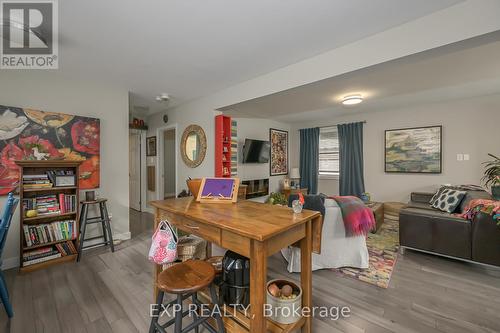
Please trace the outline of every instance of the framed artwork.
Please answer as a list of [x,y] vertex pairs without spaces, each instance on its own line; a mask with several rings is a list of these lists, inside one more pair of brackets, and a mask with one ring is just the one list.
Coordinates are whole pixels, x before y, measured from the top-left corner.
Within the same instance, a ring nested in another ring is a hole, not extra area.
[[270,133],[270,175],[273,176],[280,175],[284,175],[288,174],[288,131],[270,128]]
[[436,174],[442,172],[442,126],[430,126],[426,127],[411,128],[388,130],[385,131],[385,172],[390,173],[419,173]]
[[156,148],[157,147],[156,136],[151,136],[153,137],[147,137],[146,142],[146,156],[155,156],[157,155]]
[[17,188],[19,182],[20,172],[15,160],[36,160],[40,158],[52,160],[63,160],[82,161],[79,168],[80,172],[80,189],[91,189],[100,187],[100,120],[96,118],[85,117],[53,112],[48,112],[31,109],[0,105],[0,195],[5,195]]
[[203,203],[233,203],[237,202],[239,187],[240,182],[238,178],[203,178],[201,182],[200,189],[198,192],[197,201]]

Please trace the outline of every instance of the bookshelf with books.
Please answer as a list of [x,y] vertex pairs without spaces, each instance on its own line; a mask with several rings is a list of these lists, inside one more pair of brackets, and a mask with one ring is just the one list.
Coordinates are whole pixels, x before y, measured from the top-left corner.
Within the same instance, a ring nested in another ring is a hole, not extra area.
[[21,260],[20,267],[20,272],[27,272],[47,267],[54,264],[75,260],[77,255],[79,231],[79,215],[78,211],[79,195],[79,169],[80,162],[76,161],[49,160],[38,161],[25,160],[27,161],[16,161],[21,170],[19,183],[21,208],[20,213],[20,256]]

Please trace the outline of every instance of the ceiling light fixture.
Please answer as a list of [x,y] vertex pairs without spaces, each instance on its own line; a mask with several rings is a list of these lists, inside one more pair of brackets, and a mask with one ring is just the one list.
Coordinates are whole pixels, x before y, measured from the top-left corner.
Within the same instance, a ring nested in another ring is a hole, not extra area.
[[171,97],[170,96],[170,95],[166,93],[162,93],[162,94],[155,97],[156,101],[160,102],[164,102],[169,101]]
[[363,98],[362,95],[358,94],[354,94],[356,95],[351,95],[345,96],[342,100],[342,104],[347,106],[359,104],[359,103],[363,102]]

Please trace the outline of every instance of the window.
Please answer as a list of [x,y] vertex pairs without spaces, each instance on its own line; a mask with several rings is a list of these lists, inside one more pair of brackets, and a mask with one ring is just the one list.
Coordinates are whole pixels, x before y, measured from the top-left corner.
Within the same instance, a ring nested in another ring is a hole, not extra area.
[[338,133],[336,127],[326,127],[324,128],[320,128],[319,145],[319,175],[327,177],[339,177],[339,150]]

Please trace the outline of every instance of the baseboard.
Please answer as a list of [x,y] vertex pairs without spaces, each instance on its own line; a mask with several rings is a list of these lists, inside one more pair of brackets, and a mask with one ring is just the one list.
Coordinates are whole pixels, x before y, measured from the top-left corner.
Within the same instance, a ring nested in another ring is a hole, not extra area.
[[143,211],[143,212],[147,212],[152,214],[156,213],[155,212],[153,207],[145,207]]
[[[17,256],[18,257],[5,258],[3,261],[2,267],[1,268],[2,270],[6,270],[19,267],[19,257]],[[116,240],[120,240],[122,241],[131,239],[131,234],[130,232],[127,232],[119,234],[114,234],[113,237]],[[90,246],[92,246],[92,241],[89,241],[88,244]],[[96,243],[103,241],[101,240],[96,240]],[[85,246],[88,246],[86,241]]]
[[19,257],[17,256],[18,257],[5,258],[3,261],[2,267],[1,268],[2,270],[6,270],[14,268],[19,267]]
[[435,252],[420,249],[406,246],[400,246],[400,248],[406,249],[429,254],[437,256],[446,258],[460,261],[468,263],[486,267],[491,268],[496,270],[500,270],[500,266],[496,266],[491,264],[484,263],[463,258],[442,254]]

